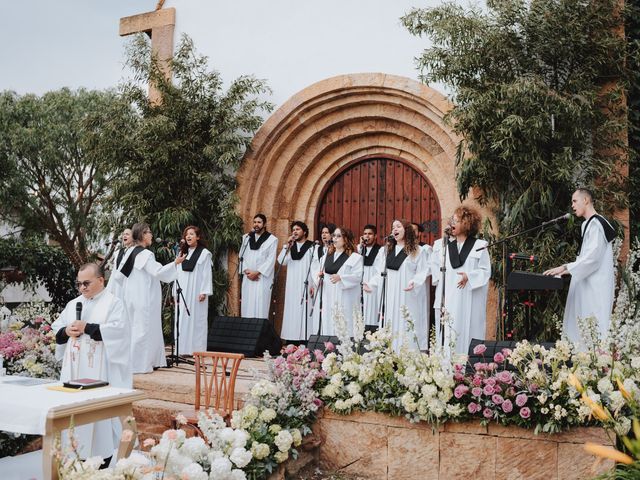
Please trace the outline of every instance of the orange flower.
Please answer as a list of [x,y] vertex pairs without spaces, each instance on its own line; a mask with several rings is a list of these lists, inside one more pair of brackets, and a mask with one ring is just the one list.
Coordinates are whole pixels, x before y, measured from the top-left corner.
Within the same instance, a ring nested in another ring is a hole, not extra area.
[[628,455],[613,448],[602,445],[597,444],[590,442],[584,444],[584,449],[589,453],[598,457],[606,459],[610,459],[620,463],[623,463],[629,465],[635,461]]
[[602,421],[606,421],[610,419],[610,417],[606,410],[599,404],[595,402],[589,397],[584,393],[582,395],[582,400],[591,410],[593,415],[598,419]]
[[622,395],[624,399],[628,401],[632,399],[632,398],[630,394],[626,389],[620,379],[616,379],[617,384],[618,388]]
[[574,387],[577,391],[582,393],[583,391],[583,387],[581,383],[574,373],[570,373],[568,377],[568,384]]

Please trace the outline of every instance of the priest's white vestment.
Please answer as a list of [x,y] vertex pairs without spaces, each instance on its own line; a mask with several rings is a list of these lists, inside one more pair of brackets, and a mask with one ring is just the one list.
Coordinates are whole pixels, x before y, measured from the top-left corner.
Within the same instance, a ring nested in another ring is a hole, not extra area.
[[[307,340],[306,335],[312,335],[312,327],[309,321],[309,316],[311,312],[311,297],[307,295],[308,306],[303,300],[306,281],[310,278],[310,267],[316,246],[309,242],[300,259],[294,259],[300,255],[305,245],[305,241],[295,243],[287,254],[286,246],[282,248],[277,260],[282,265],[287,267],[284,313],[282,327],[280,335],[283,340]],[[307,282],[307,287],[311,285],[311,282]]]
[[[102,341],[95,341],[86,333],[78,337],[70,337],[65,344],[56,345],[56,357],[63,360],[60,381],[65,381],[82,378],[98,379],[108,381],[112,387],[132,388],[132,375],[130,357],[130,324],[124,304],[106,289],[90,299],[81,296],[69,302],[52,327],[55,333],[76,321],[76,303],[81,302],[83,306],[80,319],[91,324],[98,324]],[[78,442],[80,458],[87,458],[98,455],[104,458],[110,457],[119,443],[121,432],[121,423],[118,417],[75,427],[74,436]]]
[[[242,282],[242,293],[241,316],[249,318],[269,318],[271,294],[278,242],[277,238],[272,234],[255,250],[250,247],[249,235],[245,234],[242,239],[241,252],[242,259],[239,263],[240,274],[243,275]],[[246,269],[260,271],[260,277],[254,282],[241,273]],[[258,239],[268,233],[264,232]]]
[[[451,322],[444,326],[445,350],[449,350],[450,340],[455,339],[455,353],[466,354],[472,338],[486,339],[486,305],[489,281],[491,274],[490,258],[486,249],[476,250],[487,245],[486,241],[476,238],[463,265],[453,268],[448,248],[446,253],[445,302],[445,307],[450,316]],[[436,289],[434,306],[436,319],[436,332],[440,343],[440,310],[442,303],[442,287],[440,267],[442,263],[442,239],[438,239],[434,244],[431,260],[432,283],[436,285]],[[467,273],[468,281],[464,288],[458,288],[457,284],[461,278],[460,273]],[[460,252],[463,246],[454,241],[455,247]]]

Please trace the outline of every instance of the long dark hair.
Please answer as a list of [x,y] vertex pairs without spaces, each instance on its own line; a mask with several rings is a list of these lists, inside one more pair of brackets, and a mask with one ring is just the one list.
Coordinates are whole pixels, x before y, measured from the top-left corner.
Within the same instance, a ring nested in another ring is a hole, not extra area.
[[[355,238],[353,232],[349,229],[342,227],[338,227],[333,231],[340,230],[343,237],[345,243],[344,250],[349,256],[356,251]],[[332,254],[336,251],[335,246],[332,242],[328,249],[328,254]]]
[[187,253],[189,248],[186,242],[186,235],[189,229],[193,229],[197,239],[197,246],[201,246],[205,248],[207,247],[206,241],[203,239],[202,230],[198,227],[193,225],[189,225],[183,229],[181,240],[184,240],[184,242],[181,241],[181,253]]
[[[413,256],[418,252],[419,248],[418,240],[412,227],[412,223],[407,220],[403,219],[397,219],[393,221],[397,221],[401,223],[404,229],[405,234],[404,237],[405,244],[404,249],[407,253],[409,255]],[[389,240],[389,244],[387,253],[391,253],[395,248],[397,241],[393,237]]]

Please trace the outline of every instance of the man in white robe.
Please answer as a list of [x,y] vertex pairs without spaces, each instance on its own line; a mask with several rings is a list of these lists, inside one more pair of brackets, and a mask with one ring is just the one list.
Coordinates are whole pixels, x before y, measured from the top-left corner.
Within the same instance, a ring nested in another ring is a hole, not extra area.
[[[358,247],[358,253],[362,255],[364,260],[363,269],[363,283],[368,283],[378,272],[376,265],[383,265],[384,248],[377,244],[377,229],[375,225],[367,224],[364,228],[360,243]],[[376,285],[371,285],[372,292],[362,296],[363,300],[364,321],[366,326],[378,326],[378,312],[380,303],[381,291]]]
[[[125,308],[122,302],[104,287],[104,274],[97,264],[86,264],[80,267],[77,277],[77,284],[82,295],[69,302],[51,328],[56,334],[56,356],[63,361],[60,381],[64,381],[85,378],[107,381],[113,387],[132,388],[132,372],[130,366],[130,326]],[[75,427],[75,437],[78,441],[80,458],[87,458],[97,456],[107,459],[112,455],[119,442],[121,431],[121,424],[119,418],[115,418]]]
[[312,332],[312,327],[309,323],[309,316],[311,312],[311,296],[304,293],[309,291],[310,267],[315,249],[315,244],[307,239],[309,230],[307,225],[300,221],[294,221],[291,226],[291,235],[287,244],[282,249],[277,259],[278,263],[287,267],[284,313],[282,327],[280,335],[284,340],[296,342],[307,339]]
[[580,188],[572,194],[572,208],[576,216],[585,218],[581,228],[582,242],[579,254],[575,261],[546,271],[545,274],[553,276],[571,274],[571,281],[565,308],[563,323],[563,332],[572,343],[581,344],[583,340],[578,327],[578,319],[585,319],[589,317],[596,317],[600,338],[605,338],[608,332],[614,297],[615,280],[612,241],[616,235],[615,230],[607,220],[596,212],[593,203],[593,195],[589,190]]
[[253,220],[253,231],[243,236],[240,252],[239,271],[242,283],[241,294],[241,316],[248,318],[269,318],[269,312],[274,271],[278,243],[277,238],[266,230],[266,217],[262,214],[257,214]]

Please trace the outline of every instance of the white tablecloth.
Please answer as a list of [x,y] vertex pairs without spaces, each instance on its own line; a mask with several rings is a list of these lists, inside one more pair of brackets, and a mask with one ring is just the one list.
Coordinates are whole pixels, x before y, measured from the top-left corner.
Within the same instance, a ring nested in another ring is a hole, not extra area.
[[27,386],[11,385],[4,382],[8,379],[17,378],[8,376],[0,378],[0,430],[19,433],[44,435],[47,415],[51,408],[71,405],[89,400],[102,399],[128,393],[134,392],[134,390],[114,387],[105,387],[75,392],[48,391],[47,386],[61,385],[60,382],[41,385]]

